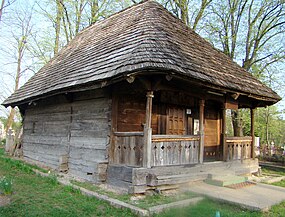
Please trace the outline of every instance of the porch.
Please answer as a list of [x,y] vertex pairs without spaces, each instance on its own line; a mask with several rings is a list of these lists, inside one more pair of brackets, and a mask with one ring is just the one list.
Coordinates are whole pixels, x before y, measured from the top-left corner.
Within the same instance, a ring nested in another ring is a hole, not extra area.
[[186,185],[191,185],[192,182],[203,181],[207,179],[209,175],[240,175],[249,174],[257,171],[259,167],[257,159],[245,159],[242,161],[239,160],[226,162],[222,161],[210,162],[199,164],[172,165],[164,166],[155,166],[151,168],[147,168],[112,164],[108,168],[107,180],[109,184],[125,189],[129,193],[133,194],[140,193],[144,193],[149,190],[162,191],[174,189],[177,189]]
[[180,88],[186,86],[177,84],[175,91],[157,87],[156,92],[150,91],[142,92],[143,87],[137,87],[139,83],[132,88],[141,90],[132,95],[119,90],[113,98],[112,129],[109,162],[107,173],[107,183],[118,185],[128,188],[130,193],[141,193],[153,189],[170,189],[192,181],[205,180],[209,174],[231,174],[236,175],[253,173],[258,171],[258,162],[254,155],[254,111],[251,107],[251,136],[241,137],[227,137],[226,114],[227,109],[238,109],[238,102],[234,102],[225,95],[205,90],[200,96],[193,86],[191,94]]

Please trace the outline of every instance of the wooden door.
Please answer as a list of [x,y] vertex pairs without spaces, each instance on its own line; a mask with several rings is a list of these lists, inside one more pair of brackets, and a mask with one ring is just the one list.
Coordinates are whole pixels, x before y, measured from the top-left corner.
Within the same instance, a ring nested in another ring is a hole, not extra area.
[[167,108],[167,117],[166,130],[166,134],[173,135],[185,135],[186,133],[186,118],[185,109],[172,106]]
[[220,158],[220,123],[221,125],[220,119],[219,112],[216,108],[206,107],[205,110],[205,123],[204,127],[205,135],[204,143],[205,141],[204,150],[204,158],[206,161],[217,160]]

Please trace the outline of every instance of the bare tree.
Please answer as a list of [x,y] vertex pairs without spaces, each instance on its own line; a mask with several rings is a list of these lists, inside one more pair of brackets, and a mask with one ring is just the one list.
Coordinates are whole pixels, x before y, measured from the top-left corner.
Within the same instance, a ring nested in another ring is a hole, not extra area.
[[54,24],[55,28],[55,38],[54,51],[54,55],[56,55],[58,53],[59,49],[60,30],[61,28],[61,22],[63,15],[63,10],[61,2],[61,0],[56,0],[56,8],[57,12],[55,22]]
[[205,12],[213,0],[201,0],[197,1],[191,0],[166,0],[162,1],[159,1],[167,8],[179,18],[187,25],[191,27],[195,30],[197,30],[199,26],[200,21],[204,18]]
[[[249,0],[229,0],[225,1],[216,1],[211,5],[210,9],[213,15],[209,20],[208,25],[210,28],[209,34],[214,44],[221,44],[224,53],[233,59],[242,59],[242,67],[250,72],[253,66],[259,63],[263,66],[260,67],[259,73],[261,73],[270,65],[284,59],[284,47],[279,45],[276,39],[282,35],[285,31],[284,24],[284,9],[285,3],[281,0],[276,1],[272,0],[265,1]],[[232,111],[232,120],[234,128],[234,136],[242,136],[242,129],[241,122],[238,111]]]
[[[15,29],[13,29],[12,33],[14,41],[17,43],[15,43],[16,57],[16,66],[17,64],[15,76],[10,75],[14,77],[14,87],[13,91],[15,92],[19,88],[20,80],[24,72],[28,70],[28,68],[22,69],[22,66],[23,58],[27,49],[27,43],[29,38],[31,34],[32,29],[31,20],[32,16],[32,12],[28,13],[29,12],[21,13],[16,12],[15,15],[16,15],[15,19],[16,19]],[[11,108],[8,118],[6,128],[6,132],[12,125],[14,120],[15,112],[16,112],[15,108]]]
[[6,0],[2,0],[2,2],[0,8],[0,23],[1,21],[3,12],[5,1]]
[[1,23],[4,8],[8,7],[9,6],[15,2],[17,0],[8,0],[7,4],[5,6],[5,0],[2,0],[0,8],[0,21]]

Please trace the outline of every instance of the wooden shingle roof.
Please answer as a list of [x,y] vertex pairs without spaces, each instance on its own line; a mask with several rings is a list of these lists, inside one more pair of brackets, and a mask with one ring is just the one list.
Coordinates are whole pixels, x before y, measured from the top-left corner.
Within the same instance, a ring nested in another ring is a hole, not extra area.
[[268,104],[273,104],[281,99],[274,91],[259,81],[233,61],[185,25],[155,1],[144,1],[90,26],[82,31],[50,61],[25,84],[17,91],[4,101],[3,105],[18,105],[67,89],[74,88],[80,85],[94,84],[99,82],[106,81],[134,72],[143,71],[151,73],[148,69],[163,71],[170,71],[175,74],[207,84],[235,92],[246,94],[268,102]]

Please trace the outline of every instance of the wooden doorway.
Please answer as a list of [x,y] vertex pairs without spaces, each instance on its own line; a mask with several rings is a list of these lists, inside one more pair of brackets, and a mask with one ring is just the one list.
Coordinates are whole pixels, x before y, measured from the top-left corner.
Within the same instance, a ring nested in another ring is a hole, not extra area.
[[167,113],[166,130],[166,134],[171,135],[185,135],[187,130],[186,113],[184,108],[181,108],[173,106],[169,106],[167,109]]
[[205,123],[204,128],[205,132],[204,147],[204,161],[213,161],[220,160],[221,156],[221,136],[220,138],[221,130],[221,124],[220,113],[219,109],[216,108],[209,105],[205,107]]

